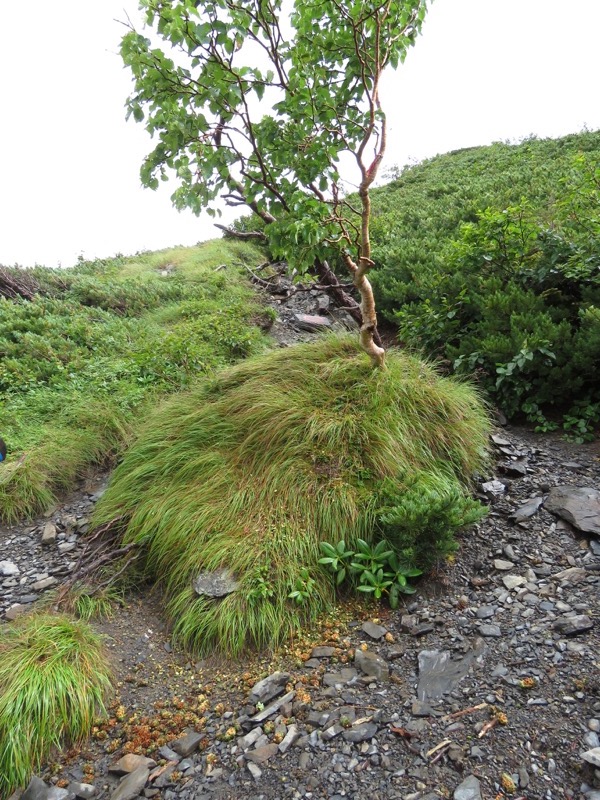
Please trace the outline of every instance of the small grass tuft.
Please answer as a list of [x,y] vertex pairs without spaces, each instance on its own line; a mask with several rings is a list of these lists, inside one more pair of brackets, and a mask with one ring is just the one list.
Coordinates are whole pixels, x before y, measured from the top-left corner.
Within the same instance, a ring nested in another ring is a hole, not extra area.
[[66,742],[77,743],[88,736],[97,713],[104,711],[103,698],[110,684],[108,667],[103,654],[101,639],[84,622],[73,621],[63,615],[31,614],[0,628],[0,798],[5,798],[17,787],[26,785],[32,773],[38,769],[52,747],[60,747]]
[[[321,542],[381,538],[380,515],[390,480],[407,487],[416,476],[443,475],[457,487],[457,496],[463,498],[471,476],[485,458],[488,428],[487,414],[475,391],[464,383],[440,377],[431,366],[398,350],[388,352],[386,369],[374,370],[351,336],[334,336],[247,360],[168,402],[152,417],[116,472],[95,513],[97,525],[121,515],[128,523],[125,540],[143,543],[147,576],[164,584],[176,637],[186,646],[202,652],[217,647],[237,654],[248,642],[260,647],[275,644],[312,619],[332,602],[334,589],[327,573],[319,564]],[[227,567],[238,580],[238,590],[218,600],[196,595],[191,583],[199,572]]]

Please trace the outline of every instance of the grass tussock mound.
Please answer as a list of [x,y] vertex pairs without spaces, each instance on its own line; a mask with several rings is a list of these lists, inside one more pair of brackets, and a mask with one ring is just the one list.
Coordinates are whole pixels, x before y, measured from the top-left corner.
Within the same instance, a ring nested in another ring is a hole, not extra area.
[[[235,653],[246,644],[271,645],[320,612],[332,600],[334,589],[330,575],[319,563],[321,541],[372,542],[385,536],[380,519],[381,507],[390,505],[390,482],[399,490],[393,504],[397,507],[403,486],[437,484],[436,475],[450,491],[448,503],[464,497],[464,487],[484,457],[488,426],[486,413],[475,392],[465,384],[442,378],[425,363],[396,350],[388,353],[386,370],[375,370],[351,337],[332,337],[246,361],[168,402],[152,417],[118,469],[97,508],[96,524],[121,516],[127,521],[126,540],[139,542],[144,547],[146,575],[164,585],[176,636],[187,646],[202,652],[216,646]],[[199,572],[225,567],[234,574],[239,587],[226,597],[215,599],[195,594],[192,583]],[[418,563],[423,554],[413,542],[412,560]]]
[[8,797],[15,788],[26,784],[54,746],[58,747],[67,742],[76,743],[89,735],[95,715],[103,708],[103,697],[109,686],[108,668],[103,656],[100,638],[85,624],[60,615],[37,614],[24,617],[0,630],[0,798]]

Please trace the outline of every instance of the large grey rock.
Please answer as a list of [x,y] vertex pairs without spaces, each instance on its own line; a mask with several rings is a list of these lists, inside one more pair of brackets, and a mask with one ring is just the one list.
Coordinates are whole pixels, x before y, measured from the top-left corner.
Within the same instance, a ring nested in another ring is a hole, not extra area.
[[453,796],[454,800],[481,800],[480,781],[473,775],[469,775],[455,790]]
[[290,674],[284,672],[276,671],[255,684],[252,688],[249,697],[248,702],[254,705],[259,702],[265,704],[282,693],[286,685],[290,678]]
[[544,504],[546,509],[567,521],[582,532],[590,533],[600,537],[600,491],[587,487],[576,487],[564,485],[552,488]]
[[141,793],[148,779],[150,772],[149,768],[144,766],[140,766],[133,772],[124,777],[111,797],[111,800],[132,800]]
[[193,582],[194,591],[200,596],[219,597],[225,596],[235,591],[238,587],[238,583],[230,570],[225,568],[213,571],[200,573]]
[[363,651],[358,648],[355,652],[355,663],[364,675],[370,676],[377,680],[389,680],[389,667],[383,658],[371,651]]
[[13,562],[8,560],[0,561],[0,575],[5,577],[14,576],[19,574],[19,569],[17,565]]

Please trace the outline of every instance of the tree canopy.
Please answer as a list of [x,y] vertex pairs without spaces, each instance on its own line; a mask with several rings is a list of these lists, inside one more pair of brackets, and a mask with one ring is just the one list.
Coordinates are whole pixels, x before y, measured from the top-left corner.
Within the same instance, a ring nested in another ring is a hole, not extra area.
[[[377,322],[367,274],[372,265],[369,235],[370,191],[386,148],[386,122],[379,95],[380,78],[385,68],[398,66],[417,37],[427,9],[427,0],[305,0],[289,3],[278,0],[141,0],[148,27],[144,33],[131,29],[122,40],[122,57],[134,75],[135,89],[128,101],[128,110],[158,141],[142,165],[142,182],[151,189],[174,173],[179,184],[172,197],[176,207],[217,214],[212,202],[219,196],[232,205],[246,205],[267,224],[270,248],[302,273],[335,255],[345,262],[362,297],[362,344],[376,362],[383,360],[383,351],[372,342]],[[358,188],[359,200],[355,206],[346,197],[348,188]]]

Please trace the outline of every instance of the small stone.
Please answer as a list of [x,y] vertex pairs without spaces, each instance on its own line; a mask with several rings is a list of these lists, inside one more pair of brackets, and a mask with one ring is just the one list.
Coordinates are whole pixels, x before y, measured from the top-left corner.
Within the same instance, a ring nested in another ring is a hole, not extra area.
[[579,583],[586,579],[588,575],[587,571],[584,568],[572,567],[552,575],[552,579],[573,584]]
[[294,320],[298,328],[311,332],[313,332],[329,328],[331,327],[331,321],[325,317],[302,314],[294,314]]
[[50,788],[38,776],[33,776],[30,781],[27,787],[21,796],[21,800],[46,800]]
[[500,637],[502,634],[500,627],[498,625],[488,624],[484,624],[479,627],[479,632],[481,636],[488,637]]
[[8,621],[13,621],[19,616],[28,610],[26,605],[17,603],[10,606],[5,612],[5,616]]
[[148,779],[150,772],[149,768],[144,766],[139,766],[134,772],[130,773],[123,778],[115,791],[111,796],[111,800],[132,800],[140,794],[144,787]]
[[376,735],[378,728],[377,724],[367,722],[344,731],[343,736],[344,740],[353,743],[360,743],[372,738]]
[[174,741],[170,742],[169,746],[177,753],[184,758],[189,756],[198,749],[200,743],[205,736],[195,731],[189,731],[186,735]]
[[114,764],[109,767],[109,771],[120,775],[132,773],[133,772],[140,767],[150,768],[156,766],[156,762],[153,759],[131,753],[128,753],[121,758]]
[[501,571],[508,571],[512,569],[515,565],[511,561],[500,559],[495,559],[493,563],[495,569]]
[[267,761],[279,751],[278,745],[274,743],[270,743],[247,752],[245,755],[248,760],[256,764],[261,764]]
[[336,648],[329,646],[317,646],[313,648],[311,654],[311,658],[328,658],[333,656],[336,652]]
[[7,577],[11,576],[18,575],[20,571],[18,567],[14,562],[8,560],[0,561],[0,576],[4,576]]
[[50,576],[33,584],[32,583],[32,588],[37,591],[41,591],[51,587],[55,585],[59,581],[54,577]]
[[278,745],[279,752],[283,754],[286,753],[289,748],[296,742],[300,735],[300,733],[296,725],[290,725],[284,738]]
[[582,758],[587,762],[591,764],[597,768],[600,768],[600,746],[589,750],[583,753]]
[[476,617],[479,619],[486,619],[490,618],[494,616],[496,611],[496,606],[487,605],[486,606],[482,606],[478,608],[475,612]]
[[344,732],[345,728],[338,723],[336,723],[322,732],[321,735],[322,740],[328,741],[334,738],[340,734]]
[[57,532],[56,527],[53,522],[49,521],[45,525],[42,533],[41,542],[42,545],[48,545],[53,544],[56,540],[57,536]]
[[454,800],[481,800],[480,781],[473,775],[469,775],[455,790],[453,796]]
[[554,629],[560,634],[566,636],[575,636],[586,632],[592,629],[594,624],[591,618],[584,614],[561,618],[554,622]]
[[254,705],[259,702],[265,704],[274,698],[283,693],[286,685],[290,678],[290,674],[277,671],[258,682],[252,687],[248,700],[249,704]]
[[295,691],[292,690],[280,698],[276,700],[262,710],[257,713],[250,718],[252,722],[262,722],[270,716],[278,711],[283,706],[293,700],[295,696]]
[[242,737],[238,738],[237,743],[240,748],[244,751],[250,749],[264,733],[262,727],[258,726]]
[[355,663],[360,670],[366,675],[371,676],[377,680],[389,680],[389,668],[384,659],[371,651],[363,651],[358,648],[355,652]]
[[73,542],[63,542],[58,545],[58,550],[60,554],[64,554],[70,552],[75,549],[77,543]]
[[164,745],[159,748],[158,753],[160,757],[169,761],[179,761],[181,757],[173,750],[165,745]]
[[373,622],[368,620],[362,624],[362,631],[368,635],[371,639],[377,640],[383,638],[387,632],[387,629]]
[[589,730],[596,732],[600,732],[600,719],[592,718],[590,720],[589,718],[587,725]]
[[502,582],[507,589],[512,590],[518,587],[523,586],[526,582],[525,577],[514,575],[504,575],[502,578]]
[[255,780],[259,780],[262,775],[262,771],[258,765],[251,761],[246,764],[248,770],[252,776]]
[[93,785],[74,781],[70,781],[68,788],[69,792],[73,794],[77,797],[83,800],[89,800],[97,794],[97,788]]
[[481,484],[481,490],[491,499],[496,498],[501,496],[505,493],[506,489],[505,485],[501,482],[497,480],[493,480]]

